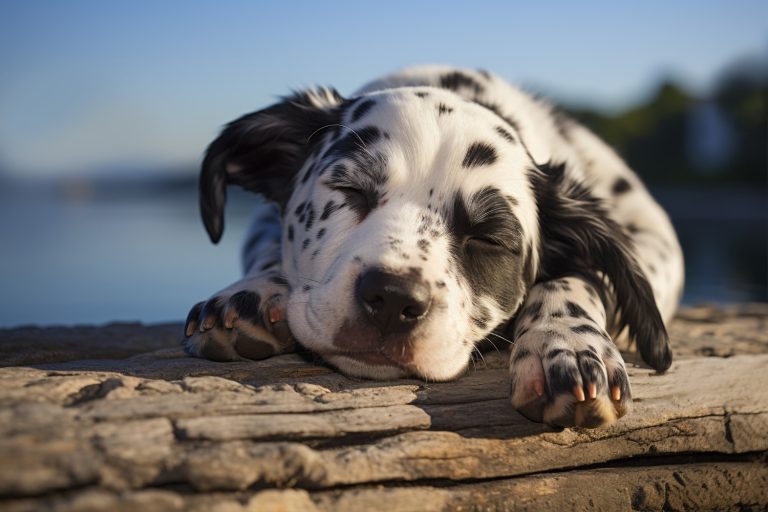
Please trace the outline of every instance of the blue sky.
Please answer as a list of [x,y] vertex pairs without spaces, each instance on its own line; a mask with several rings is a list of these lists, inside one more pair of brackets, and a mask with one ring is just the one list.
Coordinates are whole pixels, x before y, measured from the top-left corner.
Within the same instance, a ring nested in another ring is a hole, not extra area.
[[260,108],[290,89],[316,83],[334,85],[345,94],[377,75],[414,63],[445,63],[484,68],[555,97],[615,109],[642,98],[663,77],[672,76],[703,95],[724,66],[743,56],[768,58],[768,1],[648,1],[632,5],[628,2],[397,1],[251,2],[223,1],[72,1],[4,0],[0,4],[0,165],[17,174],[44,175],[85,172],[118,164],[171,166],[196,163],[203,149],[223,123],[247,111]]

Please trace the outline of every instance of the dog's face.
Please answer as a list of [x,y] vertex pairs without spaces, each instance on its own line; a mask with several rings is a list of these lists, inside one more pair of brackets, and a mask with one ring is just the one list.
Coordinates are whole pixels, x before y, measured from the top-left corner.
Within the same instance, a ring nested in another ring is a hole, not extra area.
[[[513,128],[485,108],[447,91],[429,88],[383,91],[347,101],[326,90],[313,91],[233,122],[208,151],[207,167],[225,171],[228,180],[265,193],[283,204],[283,270],[291,289],[287,314],[292,333],[301,342],[347,374],[380,378],[415,375],[432,380],[452,379],[466,367],[475,344],[516,311],[523,299],[532,268],[537,227],[536,210],[527,172],[532,165]],[[209,232],[221,231],[221,218],[205,218]],[[261,140],[243,145],[243,139],[256,136]]]
[[628,238],[585,187],[564,177],[564,165],[535,165],[514,127],[489,109],[440,88],[391,89],[346,101],[329,89],[310,90],[232,122],[208,148],[201,175],[201,209],[205,225],[214,243],[222,234],[226,183],[233,183],[258,192],[279,203],[283,211],[282,270],[290,287],[287,315],[291,331],[298,340],[349,375],[382,378],[414,375],[435,381],[456,377],[466,366],[475,345],[516,312],[533,280],[572,273],[610,280],[622,311],[617,330],[627,325],[644,344],[656,338],[646,319],[656,308],[651,291],[628,250]]
[[442,90],[394,90],[359,98],[344,109],[337,126],[324,127],[313,136],[324,139],[302,166],[284,215],[283,268],[292,290],[288,308],[289,324],[298,340],[350,375],[389,377],[412,373],[433,380],[451,379],[464,369],[475,343],[514,312],[523,300],[525,259],[531,257],[531,239],[536,230],[535,208],[526,173],[531,161],[506,127],[490,111]]

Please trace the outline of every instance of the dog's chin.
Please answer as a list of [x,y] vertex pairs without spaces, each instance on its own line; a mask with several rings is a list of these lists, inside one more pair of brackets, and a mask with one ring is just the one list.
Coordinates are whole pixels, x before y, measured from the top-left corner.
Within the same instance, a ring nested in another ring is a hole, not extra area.
[[347,376],[379,380],[389,380],[407,378],[415,378],[433,382],[450,381],[461,375],[467,368],[467,364],[449,367],[422,365],[415,362],[404,363],[393,360],[380,352],[360,352],[344,353],[340,352],[324,353],[319,354],[329,363]]
[[463,346],[459,339],[447,346],[441,339],[424,339],[420,332],[406,333],[395,333],[384,336],[374,327],[357,316],[342,321],[340,326],[332,332],[326,331],[329,323],[320,321],[304,307],[288,312],[289,324],[294,337],[306,348],[322,357],[326,362],[348,376],[381,380],[387,380],[411,377],[431,381],[445,381],[455,379],[465,371],[469,362],[469,352],[464,353]]

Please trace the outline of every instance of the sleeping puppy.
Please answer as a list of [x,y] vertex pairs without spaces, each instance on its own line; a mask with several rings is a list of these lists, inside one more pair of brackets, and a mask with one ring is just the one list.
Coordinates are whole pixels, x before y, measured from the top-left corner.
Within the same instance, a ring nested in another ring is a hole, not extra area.
[[208,148],[200,177],[200,203],[204,224],[214,244],[221,238],[227,184],[234,184],[264,195],[269,200],[260,206],[243,247],[244,278],[194,306],[188,315],[184,345],[189,354],[220,361],[263,358],[292,350],[296,341],[347,375],[379,379],[413,376],[432,381],[453,380],[465,371],[474,348],[487,339],[511,340],[511,404],[529,419],[559,426],[594,427],[615,421],[631,408],[631,392],[623,360],[613,341],[622,336],[635,343],[644,361],[659,372],[669,368],[672,358],[665,325],[675,311],[683,286],[682,252],[667,216],[624,162],[588,129],[487,72],[419,66],[376,80],[346,100],[333,89],[313,88],[293,95],[276,104],[232,121]]

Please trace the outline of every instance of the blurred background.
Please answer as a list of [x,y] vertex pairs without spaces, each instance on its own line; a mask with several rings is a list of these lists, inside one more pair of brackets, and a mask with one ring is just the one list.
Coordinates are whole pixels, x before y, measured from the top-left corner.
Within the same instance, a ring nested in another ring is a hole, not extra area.
[[210,244],[198,217],[196,185],[197,169],[203,150],[226,121],[267,105],[291,89],[314,84],[332,85],[347,95],[372,78],[410,64],[439,63],[485,68],[559,103],[613,145],[643,177],[675,222],[687,259],[686,303],[768,301],[768,1],[598,2],[538,2],[476,1],[471,3],[387,1],[261,2],[3,0],[0,4],[0,326],[97,323],[114,320],[181,321],[191,305],[239,277],[239,244],[255,199],[245,193],[231,194],[224,239],[217,247]]

